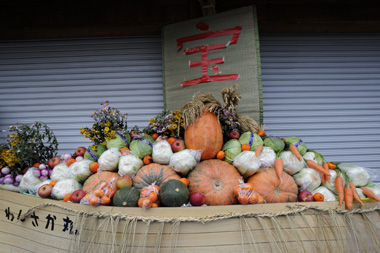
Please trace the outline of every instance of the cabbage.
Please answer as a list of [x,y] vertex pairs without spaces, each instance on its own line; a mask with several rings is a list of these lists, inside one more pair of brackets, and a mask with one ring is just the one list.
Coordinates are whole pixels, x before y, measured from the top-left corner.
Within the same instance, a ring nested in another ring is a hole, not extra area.
[[125,136],[119,133],[116,133],[114,138],[106,141],[106,145],[108,149],[115,147],[119,149],[120,150],[124,147],[129,147],[131,140],[130,135],[128,134]]
[[317,152],[312,150],[308,150],[303,156],[304,159],[307,160],[312,160],[318,164],[322,166],[325,161],[324,160],[323,156]]
[[378,184],[373,183],[369,183],[366,187],[372,191],[373,193],[379,197],[380,197],[380,185]]
[[301,156],[303,156],[307,151],[307,147],[306,145],[300,138],[296,137],[287,137],[285,141],[287,145],[295,145],[297,148]]
[[82,188],[82,186],[79,182],[74,179],[64,179],[59,181],[58,181],[53,188],[52,192],[51,197],[58,200],[62,200],[67,193],[71,193],[74,192],[74,191]]
[[[336,188],[335,181],[338,174],[337,173],[335,170],[329,170],[329,171],[331,175],[330,179],[330,183],[326,180],[327,181],[323,184],[321,184],[331,191],[336,194],[338,194]],[[345,185],[345,178],[342,176],[341,176],[343,180],[343,185]]]
[[294,175],[293,176],[297,185],[299,186],[299,190],[301,191],[306,190],[310,192],[311,192],[319,186],[320,186],[321,182],[321,178],[319,172],[313,169],[309,168],[303,168],[301,171]]
[[21,182],[20,180],[19,188],[19,192],[22,193],[26,192],[31,194],[36,195],[37,191],[38,190],[37,185],[41,183],[42,181],[38,178],[33,175],[33,171],[38,168],[34,167],[32,167],[28,169],[28,170],[23,176]]
[[90,166],[93,161],[85,159],[83,159],[83,160],[75,162],[68,168],[72,177],[69,177],[76,180],[81,183],[83,183],[92,173],[90,169]]
[[226,142],[223,146],[222,150],[225,152],[225,156],[224,161],[228,162],[228,163],[232,164],[233,161],[235,156],[241,153],[241,144],[239,140],[235,139],[230,139],[230,140]]
[[201,151],[189,149],[185,149],[185,150],[180,151],[173,154],[170,159],[169,166],[170,167],[177,172],[183,174],[181,175],[186,176],[190,170],[191,170],[200,162],[201,152]]
[[96,146],[96,150],[95,150],[90,146],[86,151],[84,155],[84,159],[90,160],[93,161],[97,161],[99,157],[100,157],[103,152],[107,150],[107,147],[104,145],[100,144]]
[[260,159],[256,157],[256,155],[254,151],[244,151],[234,157],[233,164],[238,170],[241,175],[245,178],[247,178],[259,171],[261,164]]
[[72,176],[68,167],[66,164],[67,163],[61,163],[57,165],[56,165],[52,171],[51,176],[50,174],[50,179],[53,180],[58,181],[63,179],[72,178]]
[[118,148],[112,148],[107,150],[98,158],[99,168],[100,170],[104,170],[113,171],[117,169],[119,161],[121,154]]
[[154,139],[149,135],[142,135],[140,136],[132,139],[132,141],[130,145],[130,150],[141,159],[142,159],[146,156],[150,156],[152,155]]
[[263,151],[261,153],[259,157],[261,164],[261,168],[265,168],[274,167],[274,163],[276,159],[276,155],[273,149],[269,147],[263,147]]
[[144,165],[142,160],[135,155],[131,152],[126,152],[121,155],[118,166],[118,174],[122,176],[127,175],[131,177],[133,177],[140,168]]
[[337,197],[335,196],[333,192],[330,191],[330,190],[323,186],[321,186],[317,188],[311,192],[313,195],[318,192],[319,193],[323,194],[324,198],[324,201],[338,201]]
[[293,175],[297,173],[306,166],[305,162],[303,161],[299,161],[294,154],[290,151],[286,151],[282,152],[280,157],[283,161],[283,163],[284,171],[288,173],[289,175]]
[[241,144],[249,144],[251,148],[250,150],[253,151],[255,151],[259,145],[263,145],[264,143],[262,139],[258,134],[250,132],[245,132],[240,136],[239,140]]
[[165,140],[161,138],[158,138],[153,145],[152,156],[153,161],[156,163],[163,164],[169,164],[171,156],[173,155],[173,152],[170,144]]
[[285,146],[285,142],[281,139],[277,137],[269,137],[264,139],[264,146],[269,147],[273,149],[275,153],[277,153],[284,150]]
[[352,181],[356,187],[366,186],[370,181],[370,176],[368,172],[365,168],[354,165],[341,163],[338,166],[339,169],[346,173],[346,174]]

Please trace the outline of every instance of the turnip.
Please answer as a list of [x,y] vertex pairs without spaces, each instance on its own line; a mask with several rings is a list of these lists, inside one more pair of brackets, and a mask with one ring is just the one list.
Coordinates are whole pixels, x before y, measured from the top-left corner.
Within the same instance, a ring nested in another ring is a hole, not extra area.
[[84,157],[82,156],[77,156],[76,159],[76,161],[80,161],[84,159]]
[[50,169],[48,171],[48,176],[50,177],[52,173],[52,171],[54,170]]
[[6,177],[4,180],[4,184],[13,184],[14,182],[14,178],[12,177]]
[[48,176],[42,176],[44,175],[40,176],[39,178],[41,181],[48,180]]
[[18,186],[19,184],[19,182],[15,181],[13,184],[13,186]]
[[8,167],[4,167],[1,169],[1,173],[5,175],[8,175],[10,172],[10,168]]
[[40,169],[36,169],[33,171],[33,175],[38,178],[41,176],[41,170]]
[[38,168],[41,169],[39,170],[47,169],[47,168],[46,164],[40,164]]
[[72,154],[68,153],[65,153],[61,155],[61,159],[63,160],[67,160],[71,158],[72,158]]
[[20,174],[16,176],[15,179],[16,182],[21,182],[23,175]]
[[41,169],[40,174],[41,172],[41,176],[48,176],[49,174],[49,170],[47,169]]

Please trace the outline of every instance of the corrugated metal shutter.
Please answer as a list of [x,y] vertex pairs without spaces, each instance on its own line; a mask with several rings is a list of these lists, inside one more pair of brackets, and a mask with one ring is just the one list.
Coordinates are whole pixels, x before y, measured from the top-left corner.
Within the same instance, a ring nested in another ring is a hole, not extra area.
[[324,155],[327,160],[346,162],[371,168],[376,175],[373,181],[380,181],[380,35],[338,35],[334,36],[322,35],[289,36],[279,35],[260,35],[261,49],[264,121],[268,133],[277,136],[299,136],[308,146]]
[[[163,103],[161,56],[161,37],[148,37],[89,39],[53,40],[35,41],[0,41],[0,129],[6,129],[17,122],[29,124],[35,121],[45,122],[54,132],[58,139],[59,145],[59,154],[66,152],[72,152],[79,146],[91,144],[79,132],[79,127],[91,127],[93,120],[87,116],[101,107],[100,103],[109,100],[111,106],[117,107],[123,113],[128,113],[128,125],[130,129],[137,124],[141,128],[147,126],[148,120],[162,111]],[[0,142],[5,143],[5,134],[1,133]]]

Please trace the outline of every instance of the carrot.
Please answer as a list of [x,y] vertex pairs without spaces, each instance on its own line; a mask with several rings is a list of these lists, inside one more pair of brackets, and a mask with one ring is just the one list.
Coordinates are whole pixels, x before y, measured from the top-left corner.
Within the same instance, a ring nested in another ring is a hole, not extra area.
[[339,199],[339,205],[341,206],[343,202],[344,196],[343,179],[341,176],[337,176],[335,180],[335,184]]
[[321,172],[319,172],[321,179],[321,183],[324,184],[325,184],[327,176],[325,178],[325,174]]
[[316,170],[319,172],[324,174],[325,175],[331,176],[331,174],[330,173],[325,171],[325,169],[314,161],[312,160],[308,160],[306,164],[307,164],[308,167]]
[[363,194],[372,199],[377,200],[375,201],[380,201],[380,198],[372,191],[366,187],[362,187],[360,188],[363,192]]
[[353,183],[354,182],[350,182],[350,186],[352,190],[354,199],[363,205],[363,203],[360,198],[357,192],[356,187]]
[[275,170],[278,177],[281,179],[281,176],[283,172],[283,163],[282,159],[278,158],[277,158],[274,163]]
[[[325,171],[329,173],[329,167],[327,162],[323,163],[322,167],[326,170]],[[327,182],[331,183],[330,178],[330,176],[326,175],[326,178]]]
[[350,210],[352,209],[353,199],[353,192],[351,188],[349,187],[345,187],[344,190],[344,195],[346,207],[349,211]]
[[291,145],[290,144],[289,149],[296,157],[299,161],[302,161],[302,157],[299,152],[296,146],[295,145]]
[[257,146],[255,153],[256,153],[256,157],[259,157],[261,153],[263,150],[263,145],[258,145],[260,146]]

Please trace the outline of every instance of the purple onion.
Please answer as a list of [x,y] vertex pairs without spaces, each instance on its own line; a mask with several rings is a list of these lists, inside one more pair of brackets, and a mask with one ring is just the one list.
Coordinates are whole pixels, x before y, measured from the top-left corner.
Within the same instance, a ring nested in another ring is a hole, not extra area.
[[52,173],[52,171],[54,170],[50,169],[48,171],[48,176],[50,177]]
[[49,170],[45,169],[41,169],[40,174],[41,172],[41,176],[48,176],[49,174]]
[[33,175],[38,178],[39,177],[41,176],[41,170],[40,169],[36,169],[33,171]]
[[41,176],[38,178],[42,181],[48,180],[48,176]]
[[12,175],[10,174],[7,175],[6,174],[4,178],[12,177]]
[[1,173],[5,175],[8,175],[10,172],[10,168],[8,167],[4,167],[1,169]]
[[4,184],[5,177],[4,179],[4,177],[0,177],[0,184]]
[[4,184],[13,184],[14,182],[14,181],[13,177],[8,177],[4,179]]
[[19,186],[20,183],[16,181],[12,184],[15,186]]
[[44,164],[40,164],[39,167],[40,170],[45,169],[47,169],[47,166]]
[[21,182],[23,176],[24,175],[20,174],[16,176],[15,179],[16,182]]

